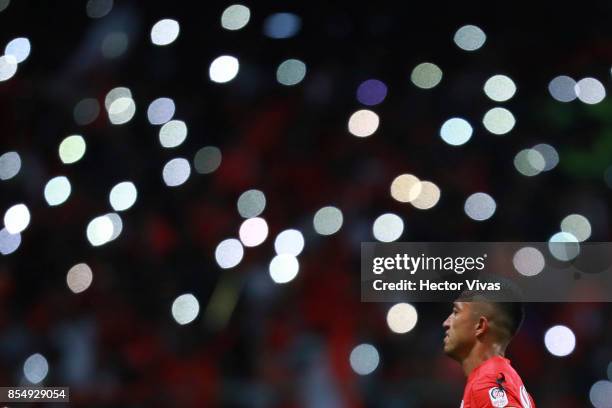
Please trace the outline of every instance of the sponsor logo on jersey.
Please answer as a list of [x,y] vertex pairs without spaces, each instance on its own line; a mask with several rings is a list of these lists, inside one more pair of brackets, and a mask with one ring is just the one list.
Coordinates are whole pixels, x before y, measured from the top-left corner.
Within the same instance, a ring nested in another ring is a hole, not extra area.
[[508,399],[505,390],[499,387],[494,387],[489,390],[489,396],[493,407],[497,407],[501,408],[505,407],[508,403]]

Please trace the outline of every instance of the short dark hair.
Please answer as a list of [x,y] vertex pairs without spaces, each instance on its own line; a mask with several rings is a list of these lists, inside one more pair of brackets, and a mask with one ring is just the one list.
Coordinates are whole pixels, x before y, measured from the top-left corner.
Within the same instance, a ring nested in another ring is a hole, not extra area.
[[495,310],[496,316],[496,320],[501,327],[507,334],[508,340],[510,340],[519,330],[525,318],[525,308],[523,303],[519,301],[498,301],[482,292],[474,291],[465,291],[459,296],[458,301],[473,302],[484,302],[490,304]]

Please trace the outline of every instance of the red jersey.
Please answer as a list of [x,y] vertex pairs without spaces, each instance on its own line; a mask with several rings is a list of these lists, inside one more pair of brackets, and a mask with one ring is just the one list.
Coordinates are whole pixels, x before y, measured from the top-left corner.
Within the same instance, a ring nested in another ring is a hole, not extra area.
[[500,356],[496,356],[489,359],[472,371],[468,377],[466,386],[464,392],[461,408],[480,408],[503,407],[530,408],[535,408],[535,403],[531,397],[527,392],[523,383],[520,377],[510,364],[510,360]]

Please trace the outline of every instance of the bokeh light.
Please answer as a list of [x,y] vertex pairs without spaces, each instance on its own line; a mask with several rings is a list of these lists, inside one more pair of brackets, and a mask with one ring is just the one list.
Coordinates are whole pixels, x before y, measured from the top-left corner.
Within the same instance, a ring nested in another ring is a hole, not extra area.
[[457,46],[462,49],[466,51],[473,51],[477,50],[483,46],[486,40],[486,35],[483,30],[476,26],[472,25],[465,25],[457,30],[454,36],[454,41]]
[[288,59],[280,64],[277,70],[276,75],[277,81],[281,84],[287,86],[292,86],[297,84],[301,82],[304,78],[306,74],[306,67],[305,63],[299,60],[295,59]]
[[440,135],[443,140],[448,144],[456,146],[462,145],[469,141],[472,135],[473,131],[472,126],[465,120],[461,118],[451,118],[445,122],[442,126],[440,130]]
[[222,159],[222,155],[220,149],[214,146],[206,146],[197,151],[194,157],[194,167],[197,172],[201,174],[208,174],[213,172],[217,170],[221,163]]
[[573,352],[576,344],[576,339],[572,330],[566,326],[561,325],[557,325],[548,329],[545,334],[544,340],[546,348],[552,355],[559,357],[567,356]]
[[7,44],[3,53],[7,56],[11,55],[11,56],[15,57],[17,63],[21,63],[27,59],[30,54],[31,50],[31,45],[29,39],[24,37],[20,37],[12,40]]
[[517,171],[523,175],[529,177],[535,176],[539,174],[543,171],[546,166],[546,162],[542,154],[538,150],[532,149],[523,149],[517,153],[514,159],[513,163]]
[[26,229],[30,222],[30,213],[28,207],[24,204],[17,204],[12,206],[5,212],[4,219],[4,224],[7,231],[11,234],[15,234],[20,233]]
[[66,280],[68,288],[75,294],[83,292],[89,288],[93,280],[93,274],[91,268],[85,263],[80,263],[70,268],[66,276]]
[[287,229],[278,234],[275,240],[274,245],[275,251],[278,255],[283,254],[288,254],[294,256],[298,256],[302,251],[304,247],[305,243],[303,235],[299,230],[293,229]]
[[105,58],[112,59],[117,58],[124,54],[128,50],[129,40],[127,34],[123,32],[111,32],[106,35],[101,45],[101,50],[102,54]]
[[418,65],[414,68],[411,74],[411,80],[414,85],[422,89],[430,89],[435,87],[441,82],[443,74],[441,69],[436,65],[432,63],[426,62]]
[[131,97],[121,97],[114,100],[110,105],[108,109],[108,114],[109,120],[111,124],[118,125],[124,124],[129,122],[134,116],[136,111],[136,107],[135,102]]
[[332,206],[327,206],[320,209],[316,212],[314,216],[313,221],[314,228],[317,233],[321,235],[331,235],[339,231],[342,226],[343,222],[343,215],[340,209]]
[[587,104],[596,104],[601,102],[605,98],[606,94],[605,88],[601,82],[594,78],[585,78],[578,81],[575,86],[575,92],[579,100]]
[[582,215],[578,214],[572,214],[565,217],[561,222],[561,231],[566,232],[571,234],[580,242],[587,240],[591,235],[591,225],[587,218]]
[[0,0],[0,12],[4,11],[10,4],[10,0]]
[[273,281],[278,284],[283,284],[292,281],[297,275],[299,271],[299,263],[296,257],[289,254],[279,254],[274,257],[270,263],[269,268],[269,274]]
[[113,224],[110,218],[106,216],[99,216],[90,221],[86,230],[86,236],[88,240],[92,246],[100,246],[105,244],[109,242],[112,238],[114,230]]
[[99,104],[97,100],[93,98],[85,98],[78,102],[75,106],[73,112],[73,116],[76,124],[83,126],[93,123],[97,118],[100,112],[100,108]]
[[528,276],[534,276],[540,273],[545,266],[545,259],[542,253],[538,249],[531,247],[524,247],[515,252],[513,259],[513,264],[515,268],[521,275]]
[[402,219],[397,214],[388,213],[380,216],[376,219],[373,225],[373,235],[378,241],[385,242],[390,242],[398,240],[404,231],[404,224]]
[[149,122],[153,125],[161,125],[171,120],[174,115],[175,111],[175,104],[173,100],[169,98],[165,97],[160,97],[151,102],[147,110],[147,117]]
[[37,384],[41,382],[45,379],[47,375],[49,370],[49,366],[46,358],[40,353],[35,354],[31,355],[25,360],[23,367],[23,372],[25,377],[29,382],[33,384]]
[[135,186],[132,182],[128,181],[124,181],[117,184],[112,188],[109,194],[109,201],[112,208],[116,211],[123,211],[128,209],[132,207],[136,201],[137,197],[137,190]]
[[496,107],[488,111],[485,115],[483,119],[483,124],[488,131],[494,134],[498,135],[502,135],[507,133],[511,131],[515,125],[516,121],[513,115],[509,110],[500,107]]
[[568,232],[558,232],[551,236],[548,243],[549,251],[554,258],[561,261],[569,261],[577,257],[580,252],[580,247],[578,239],[572,234]]
[[360,84],[357,90],[357,98],[359,102],[365,105],[369,106],[373,106],[379,104],[383,102],[387,94],[387,86],[381,81],[377,79],[370,79],[365,81]]
[[414,306],[408,303],[399,303],[392,306],[389,310],[386,317],[387,323],[392,332],[400,334],[404,334],[413,330],[417,323],[418,319],[418,315]]
[[414,190],[416,188],[419,193],[417,197],[410,202],[416,208],[422,210],[427,210],[433,208],[439,201],[441,196],[441,192],[438,186],[432,182],[428,181],[421,181],[418,186],[413,187]]
[[261,214],[264,210],[266,205],[266,200],[265,195],[261,190],[252,189],[242,193],[239,197],[237,201],[237,208],[240,215],[244,218],[249,218],[256,217]]
[[65,202],[69,197],[71,193],[71,184],[66,176],[57,176],[48,181],[44,189],[44,196],[49,206],[56,206],[61,204]]
[[299,31],[301,27],[301,21],[300,17],[292,13],[276,13],[267,17],[264,22],[263,31],[265,36],[275,39],[286,39],[295,36]]
[[467,216],[476,221],[482,221],[487,220],[493,216],[496,210],[496,202],[490,195],[482,192],[478,192],[469,196],[465,201],[464,210]]
[[245,247],[254,247],[259,245],[264,242],[268,235],[268,226],[266,222],[263,218],[257,217],[245,219],[241,225],[239,229],[239,236],[242,243]]
[[108,213],[104,215],[111,221],[113,227],[113,231],[109,240],[109,242],[115,240],[121,233],[123,229],[123,222],[120,216],[116,213]]
[[162,19],[154,24],[151,30],[150,35],[151,40],[154,45],[161,46],[165,46],[170,44],[174,42],[178,37],[180,30],[180,26],[177,20],[170,19]]
[[218,83],[226,83],[230,81],[235,78],[239,71],[239,64],[238,59],[232,56],[224,55],[217,58],[210,64],[209,71],[209,76],[212,81]]
[[132,94],[130,89],[126,87],[115,87],[108,92],[105,97],[104,105],[106,110],[109,111],[111,106],[113,102],[120,98],[132,98]]
[[197,299],[193,294],[187,293],[179,296],[174,300],[172,305],[171,312],[174,319],[178,324],[183,325],[190,323],[195,320],[199,313],[200,308],[199,303]]
[[11,151],[5,153],[0,156],[0,180],[8,180],[16,176],[19,172],[21,168],[21,158],[19,154],[15,151]]
[[18,64],[16,58],[11,55],[4,55],[0,57],[0,82],[5,81],[13,77],[17,71]]
[[113,6],[113,0],[88,0],[86,7],[86,13],[88,17],[96,19],[101,18],[105,16],[112,10]]
[[576,87],[576,81],[568,76],[562,75],[556,77],[549,82],[548,88],[549,92],[554,99],[560,102],[569,102],[574,100],[577,98]]
[[543,158],[545,163],[544,167],[541,171],[549,171],[553,169],[558,165],[559,161],[559,155],[556,149],[552,146],[548,144],[538,144],[531,148],[541,154]]
[[420,195],[422,188],[419,178],[411,174],[401,174],[395,178],[391,184],[390,191],[391,189],[391,196],[396,200],[403,203],[407,203],[412,201]]
[[612,408],[612,382],[605,380],[601,380],[594,383],[591,387],[589,393],[589,399],[594,408]]
[[232,268],[238,265],[241,261],[243,257],[244,253],[244,249],[240,241],[234,238],[230,238],[225,240],[218,244],[215,251],[215,258],[217,263],[221,268],[226,269]]
[[163,125],[160,130],[159,135],[159,140],[162,147],[167,148],[173,148],[178,146],[182,144],[186,139],[188,131],[187,126],[184,121],[178,120],[170,120]]
[[486,81],[484,88],[485,94],[492,100],[498,102],[503,102],[508,100],[512,98],[516,92],[516,86],[512,79],[507,76],[503,75],[494,75]]
[[352,369],[359,375],[367,375],[373,372],[378,367],[380,359],[377,349],[372,344],[360,344],[351,351],[349,360]]
[[348,128],[349,132],[355,136],[360,137],[366,137],[372,135],[378,129],[379,123],[379,118],[377,114],[372,111],[366,109],[357,111],[351,115],[348,124]]
[[191,173],[191,168],[188,160],[181,158],[174,158],[167,162],[164,166],[162,172],[162,177],[165,184],[170,187],[174,187],[179,186],[183,184],[188,180]]
[[19,247],[21,243],[21,234],[19,233],[12,234],[7,231],[6,228],[0,229],[0,254],[4,255],[8,255],[16,251]]
[[248,23],[250,19],[250,9],[243,5],[239,4],[235,4],[228,7],[224,10],[221,16],[221,25],[224,29],[231,30],[238,30],[244,28]]

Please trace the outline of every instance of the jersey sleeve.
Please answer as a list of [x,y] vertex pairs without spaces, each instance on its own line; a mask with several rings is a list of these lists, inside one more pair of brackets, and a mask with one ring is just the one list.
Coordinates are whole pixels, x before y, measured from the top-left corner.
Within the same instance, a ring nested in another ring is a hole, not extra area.
[[490,380],[480,381],[472,387],[470,398],[470,407],[477,408],[498,408],[509,407],[524,408],[522,404],[519,402],[518,395],[507,387],[501,386],[494,380]]

